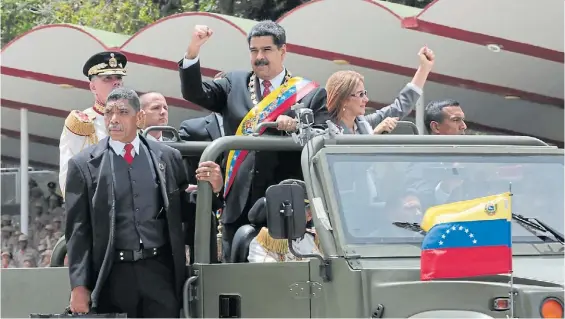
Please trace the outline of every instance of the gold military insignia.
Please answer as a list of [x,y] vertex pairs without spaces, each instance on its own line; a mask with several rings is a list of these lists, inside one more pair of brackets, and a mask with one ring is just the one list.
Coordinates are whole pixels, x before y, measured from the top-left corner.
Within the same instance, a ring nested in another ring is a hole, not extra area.
[[72,110],[68,116],[65,121],[65,127],[72,133],[76,135],[86,137],[90,144],[96,144],[98,141],[94,124],[93,119],[89,117],[86,113],[76,110]]
[[111,53],[110,56],[109,62],[108,62],[110,67],[112,68],[116,68],[118,65],[117,59],[115,57],[114,53]]
[[487,215],[491,216],[495,214],[497,210],[497,203],[491,203],[493,202],[485,204],[485,208],[484,210]]

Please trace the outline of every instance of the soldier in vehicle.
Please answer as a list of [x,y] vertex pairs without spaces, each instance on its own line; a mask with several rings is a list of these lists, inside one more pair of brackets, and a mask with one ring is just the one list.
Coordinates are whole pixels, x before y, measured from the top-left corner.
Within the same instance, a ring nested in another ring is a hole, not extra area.
[[[460,176],[453,174],[444,175],[442,179],[438,174],[436,180],[421,175],[435,164],[422,164],[417,165],[410,165],[406,173],[408,193],[404,200],[405,207],[417,210],[424,210],[432,206],[446,203],[449,198],[455,196],[464,181]],[[464,135],[467,127],[465,123],[465,115],[458,101],[450,99],[445,100],[433,101],[428,104],[425,109],[424,120],[427,130],[433,135]],[[453,163],[449,165],[444,165],[444,169],[453,169],[457,170],[459,164]],[[435,170],[438,171],[437,164]]]
[[[295,256],[290,252],[287,239],[275,239],[270,236],[267,227],[262,227],[257,236],[250,242],[248,260],[250,262],[279,262],[301,260],[301,258]],[[301,238],[293,241],[293,250],[302,255],[309,254],[320,254],[319,242],[312,221],[312,216],[309,204],[309,200],[305,196],[306,212],[306,223],[307,229],[305,235]],[[266,214],[265,210],[266,198],[259,199],[251,210],[250,214]],[[305,184],[292,180],[285,180],[279,184],[298,184],[305,188]]]
[[331,75],[326,84],[327,98],[327,107],[333,122],[343,130],[343,134],[379,134],[392,131],[396,126],[396,122],[409,114],[414,108],[422,93],[423,88],[428,76],[432,69],[435,59],[433,51],[424,46],[418,53],[420,65],[411,82],[402,89],[393,103],[369,115],[365,115],[366,105],[369,100],[364,84],[364,77],[359,73],[352,71],[339,71]]
[[[291,75],[283,64],[286,54],[286,34],[284,28],[272,21],[262,21],[253,26],[248,36],[252,72],[227,72],[224,78],[207,81],[202,81],[199,59],[200,49],[214,33],[209,27],[201,25],[195,26],[190,43],[184,57],[179,63],[179,69],[181,80],[181,90],[184,98],[209,110],[222,115],[225,135],[251,135],[260,122],[277,122],[277,130],[265,130],[266,134],[282,135],[296,131],[295,112],[290,109],[293,104],[301,102],[307,107],[313,110],[315,124],[324,127],[329,117],[325,105],[326,91],[313,82]],[[253,204],[264,195],[267,187],[288,178],[301,178],[300,152],[239,152],[231,151],[226,164],[227,174],[223,192],[226,203],[221,219],[223,225],[222,236],[223,259],[228,260],[234,234],[240,226],[248,223],[247,213]],[[293,87],[297,89],[297,93],[284,98],[276,99],[282,93]]]
[[119,52],[111,51],[97,53],[89,58],[83,66],[83,74],[90,80],[90,89],[94,96],[95,101],[93,106],[83,111],[73,110],[66,119],[60,140],[60,158],[59,181],[61,192],[65,197],[65,188],[68,160],[73,156],[79,153],[82,149],[95,144],[100,140],[107,136],[103,118],[104,106],[107,96],[114,88],[122,86],[122,77],[126,75],[126,68],[127,60],[126,56]]
[[[84,150],[69,160],[66,197],[66,232],[71,293],[70,308],[73,313],[85,313],[90,311],[90,300],[100,313],[112,312],[127,313],[128,317],[170,318],[178,316],[180,309],[180,297],[186,269],[182,222],[194,225],[194,193],[187,194],[188,178],[180,153],[165,144],[146,139],[138,134],[137,125],[141,116],[139,99],[135,91],[124,88],[117,88],[109,94],[104,111],[105,124],[110,136]],[[202,162],[196,172],[198,180],[210,182],[214,190],[221,188],[222,178],[219,166],[212,162]],[[115,219],[114,230],[110,226]]]
[[[149,92],[140,96],[141,109],[143,114],[141,122],[139,126],[142,129],[152,126],[166,126],[168,123],[168,105],[166,99],[162,94],[155,92]],[[171,140],[160,131],[151,131],[147,136],[147,138],[157,141],[168,141]]]
[[464,135],[467,128],[465,121],[465,115],[458,101],[448,99],[447,100],[433,101],[428,104],[425,108],[424,121],[429,133],[435,135]]
[[18,241],[18,246],[16,251],[15,252],[13,257],[15,262],[18,267],[22,267],[24,262],[24,259],[28,257],[33,258],[34,262],[38,259],[38,254],[36,250],[28,246],[28,236],[24,234],[23,234],[19,236]]
[[[290,252],[287,239],[275,239],[270,236],[268,232],[268,228],[263,227],[255,238],[250,242],[248,260],[250,262],[281,262],[298,260],[302,259],[295,256]],[[303,237],[293,241],[293,249],[300,254],[319,254],[320,252],[318,237],[316,236],[315,229],[312,227],[308,229]],[[311,222],[312,218],[311,212],[309,206],[307,206],[307,222]],[[309,200],[305,200],[306,204]]]

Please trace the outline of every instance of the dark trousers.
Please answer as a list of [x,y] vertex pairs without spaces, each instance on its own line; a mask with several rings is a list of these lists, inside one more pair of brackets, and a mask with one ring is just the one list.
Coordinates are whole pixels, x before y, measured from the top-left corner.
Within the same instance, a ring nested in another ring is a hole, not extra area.
[[179,297],[175,292],[173,259],[171,255],[164,254],[156,257],[132,262],[117,262],[113,264],[111,271],[100,294],[97,313],[127,313],[128,318],[179,318],[181,308]]

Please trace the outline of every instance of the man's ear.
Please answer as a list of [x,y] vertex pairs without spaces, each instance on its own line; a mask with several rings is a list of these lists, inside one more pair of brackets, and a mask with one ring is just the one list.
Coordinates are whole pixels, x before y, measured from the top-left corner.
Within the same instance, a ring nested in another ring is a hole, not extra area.
[[281,51],[281,57],[283,61],[284,61],[286,54],[287,51],[286,44],[283,44],[280,49]]
[[136,124],[137,128],[144,129],[146,128],[146,114],[144,110],[142,109],[137,113],[136,118]]
[[94,82],[95,81],[90,81],[89,84],[89,88],[91,92],[95,93],[96,91],[96,86]]
[[431,133],[437,133],[435,134],[439,133],[439,128],[438,130],[439,123],[435,121],[433,121],[430,123],[430,127]]

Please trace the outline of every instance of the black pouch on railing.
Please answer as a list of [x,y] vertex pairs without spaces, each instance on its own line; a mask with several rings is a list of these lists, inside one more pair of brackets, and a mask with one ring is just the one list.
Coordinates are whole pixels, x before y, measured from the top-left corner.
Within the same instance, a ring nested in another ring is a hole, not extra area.
[[108,313],[104,314],[94,313],[79,314],[71,313],[70,308],[67,307],[62,314],[30,314],[29,318],[127,318],[127,313]]

